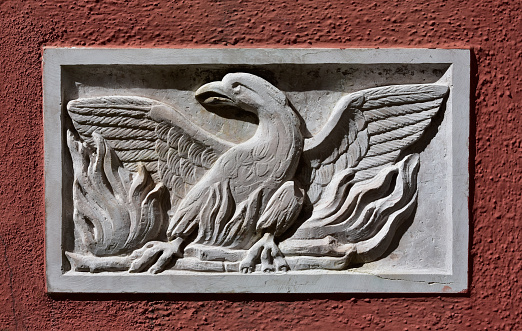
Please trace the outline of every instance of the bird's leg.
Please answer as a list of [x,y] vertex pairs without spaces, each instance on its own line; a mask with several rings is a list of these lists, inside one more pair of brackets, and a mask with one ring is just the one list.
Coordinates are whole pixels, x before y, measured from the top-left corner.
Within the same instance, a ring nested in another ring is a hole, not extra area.
[[289,270],[289,266],[274,240],[275,236],[281,236],[294,222],[297,218],[302,208],[304,197],[304,192],[300,187],[298,183],[294,181],[287,181],[271,196],[263,213],[259,219],[256,226],[257,233],[265,233],[249,250],[246,256],[240,264],[240,271],[244,273],[253,272],[257,262],[261,262],[263,272],[281,271],[285,272]]
[[243,273],[249,273],[255,271],[256,264],[260,262],[263,272],[269,272],[280,271],[285,272],[289,270],[289,267],[283,255],[274,241],[274,235],[266,232],[263,237],[254,244],[249,250],[245,258],[241,261],[239,270]]

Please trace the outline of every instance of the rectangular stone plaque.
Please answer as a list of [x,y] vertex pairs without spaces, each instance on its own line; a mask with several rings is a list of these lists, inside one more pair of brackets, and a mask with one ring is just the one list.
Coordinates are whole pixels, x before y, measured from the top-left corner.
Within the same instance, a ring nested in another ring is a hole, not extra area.
[[130,49],[48,48],[44,50],[44,101],[47,291],[68,292],[308,293],[345,292],[456,293],[468,289],[468,151],[470,81],[469,50],[407,49]]

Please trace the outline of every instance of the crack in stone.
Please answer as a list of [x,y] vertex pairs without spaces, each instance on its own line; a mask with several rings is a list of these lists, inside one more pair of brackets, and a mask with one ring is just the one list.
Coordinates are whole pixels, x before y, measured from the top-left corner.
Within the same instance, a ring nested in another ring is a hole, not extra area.
[[454,283],[452,282],[441,282],[431,281],[415,280],[399,278],[386,277],[381,275],[370,273],[371,272],[358,271],[358,272],[377,277],[378,278],[386,280],[397,281],[402,281],[418,283],[426,284],[431,285],[435,284],[442,285],[451,285]]

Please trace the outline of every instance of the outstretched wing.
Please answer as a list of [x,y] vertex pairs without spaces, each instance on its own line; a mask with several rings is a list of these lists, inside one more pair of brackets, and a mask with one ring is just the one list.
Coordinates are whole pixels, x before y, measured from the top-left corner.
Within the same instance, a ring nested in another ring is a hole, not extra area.
[[217,138],[194,124],[177,111],[172,111],[171,107],[164,105],[154,105],[151,110],[151,116],[158,124],[156,132],[158,139],[156,143],[156,151],[158,155],[158,169],[162,180],[171,192],[171,203],[174,207],[214,164],[218,157],[234,146],[233,143]]
[[336,105],[325,127],[314,137],[306,141],[297,177],[306,188],[311,205],[317,204],[322,194],[334,176],[344,176],[356,182],[373,177],[384,167],[396,161],[401,151],[419,139],[439,109],[449,89],[444,85],[422,85],[405,85],[389,86],[369,89],[350,94],[340,99]]
[[160,103],[152,99],[137,97],[130,97],[111,96],[107,97],[82,98],[70,101],[66,106],[75,128],[81,139],[90,145],[94,146],[92,133],[97,132],[107,141],[114,150],[125,167],[133,171],[137,171],[138,162],[143,162],[148,171],[155,175],[157,171],[157,164],[158,156],[155,150],[157,136],[155,132],[157,123],[149,117],[151,107]]
[[73,124],[81,139],[93,146],[92,132],[98,132],[114,150],[124,166],[133,171],[137,171],[138,163],[142,162],[156,181],[161,180],[167,187],[171,194],[171,203],[174,208],[178,202],[213,164],[218,157],[234,145],[218,138],[196,126],[174,108],[158,101],[141,97],[110,96],[106,97],[81,98],[69,102],[67,108]]

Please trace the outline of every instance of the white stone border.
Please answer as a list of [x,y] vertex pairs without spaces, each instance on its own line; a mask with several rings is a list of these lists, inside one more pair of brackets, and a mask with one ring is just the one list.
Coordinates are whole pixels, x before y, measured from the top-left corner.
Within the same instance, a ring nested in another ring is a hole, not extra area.
[[[470,50],[414,49],[134,49],[72,48],[45,48],[43,58],[45,173],[46,233],[46,263],[47,291],[53,293],[266,293],[389,292],[387,293],[457,293],[468,289],[468,241],[469,229],[468,200],[469,178],[468,172],[469,152]],[[250,64],[254,65],[283,63],[303,64],[346,63],[352,64],[435,63],[448,63],[452,72],[452,89],[459,92],[452,94],[452,140],[451,145],[452,171],[451,182],[453,202],[451,206],[453,227],[452,232],[453,243],[450,273],[406,274],[371,274],[354,271],[338,272],[319,271],[302,274],[293,271],[286,274],[254,274],[214,273],[198,274],[176,271],[175,275],[168,271],[158,275],[121,273],[117,274],[105,273],[93,274],[68,272],[64,275],[61,268],[64,257],[62,250],[62,163],[62,119],[61,66],[126,64],[147,65]]]

